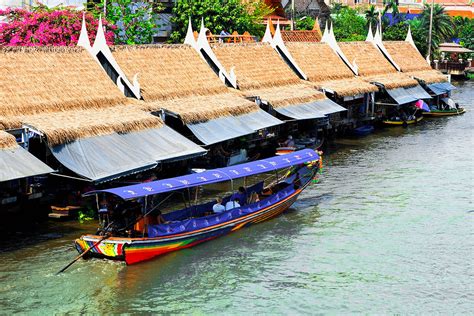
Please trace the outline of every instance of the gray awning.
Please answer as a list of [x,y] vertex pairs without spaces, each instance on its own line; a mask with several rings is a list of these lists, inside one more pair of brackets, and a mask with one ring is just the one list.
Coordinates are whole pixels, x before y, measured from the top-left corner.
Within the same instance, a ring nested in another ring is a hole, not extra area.
[[208,151],[197,145],[166,125],[158,129],[153,129],[132,133],[125,134],[121,135],[128,143],[133,144],[139,147],[143,154],[146,154],[154,158],[155,161],[162,162],[169,162],[181,160],[203,155]]
[[421,99],[431,99],[431,96],[419,85],[415,85],[417,86],[406,88],[402,88],[390,89],[386,92],[394,99],[397,104],[401,105],[417,101]]
[[419,85],[417,85],[413,87],[405,88],[405,89],[409,94],[418,99],[431,99],[431,96]]
[[397,88],[395,89],[391,89],[387,90],[387,94],[388,93],[390,97],[392,97],[397,104],[401,105],[413,102],[417,102],[418,98],[416,98],[410,94],[403,88]]
[[288,117],[298,120],[312,119],[321,118],[325,118],[326,115],[346,110],[345,108],[332,101],[328,99],[326,99],[313,102],[285,107],[280,107],[274,108],[277,112]]
[[168,127],[164,127],[157,129],[150,129],[138,132],[123,134],[115,134],[79,139],[69,143],[56,146],[51,148],[53,154],[61,164],[72,171],[94,182],[103,182],[156,167],[159,162],[163,162],[182,159],[204,154],[205,150],[185,138]]
[[7,149],[0,149],[0,182],[12,180],[44,174],[50,173],[55,171],[35,157],[26,150],[18,146],[18,147]]
[[191,124],[187,124],[187,126],[198,139],[205,145],[209,145],[228,140],[240,137],[246,135],[254,133],[255,131],[254,129],[242,124],[238,118],[231,116],[227,116],[201,123]]
[[435,95],[439,95],[450,92],[450,91],[455,89],[457,88],[450,83],[448,82],[444,82],[442,83],[437,83],[429,84],[428,87]]
[[258,110],[258,111],[242,115],[236,117],[241,123],[243,125],[247,126],[255,131],[274,126],[279,125],[285,123],[268,113],[262,110]]

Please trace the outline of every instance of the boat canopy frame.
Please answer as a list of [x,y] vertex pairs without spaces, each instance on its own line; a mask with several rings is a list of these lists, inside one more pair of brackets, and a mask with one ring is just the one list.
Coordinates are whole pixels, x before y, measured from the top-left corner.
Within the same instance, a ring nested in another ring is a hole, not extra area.
[[320,160],[318,153],[311,149],[305,149],[288,154],[228,167],[208,170],[200,173],[196,173],[177,177],[115,188],[100,190],[96,190],[85,193],[84,196],[89,196],[104,193],[112,194],[119,197],[124,200],[131,200],[178,190],[191,188],[214,183],[224,182],[259,174],[276,171],[277,170],[313,161]]

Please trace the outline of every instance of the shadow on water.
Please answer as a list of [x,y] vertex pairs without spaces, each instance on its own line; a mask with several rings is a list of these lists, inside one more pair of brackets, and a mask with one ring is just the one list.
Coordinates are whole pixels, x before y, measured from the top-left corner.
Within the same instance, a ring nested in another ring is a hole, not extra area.
[[20,250],[23,248],[32,246],[54,240],[60,240],[64,238],[75,236],[77,237],[80,233],[93,229],[97,224],[92,222],[79,225],[77,221],[59,222],[53,222],[49,221],[34,225],[29,225],[26,229],[25,227],[17,229],[10,233],[3,236],[0,240],[0,253]]

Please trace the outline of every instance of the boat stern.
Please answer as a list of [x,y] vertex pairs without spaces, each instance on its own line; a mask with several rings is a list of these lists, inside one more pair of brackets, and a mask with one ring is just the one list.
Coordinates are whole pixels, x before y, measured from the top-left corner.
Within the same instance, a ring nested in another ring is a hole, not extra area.
[[106,258],[116,260],[124,260],[124,254],[123,250],[124,246],[127,242],[127,240],[123,239],[112,238],[106,239],[98,243],[104,236],[86,235],[75,240],[74,245],[77,251],[81,254],[85,251],[92,247],[93,247],[88,253],[85,257],[91,257]]

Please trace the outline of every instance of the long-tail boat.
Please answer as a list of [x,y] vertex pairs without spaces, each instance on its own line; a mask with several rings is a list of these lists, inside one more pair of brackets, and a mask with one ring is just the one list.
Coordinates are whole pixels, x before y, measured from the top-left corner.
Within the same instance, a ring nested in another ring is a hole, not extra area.
[[419,122],[423,119],[423,116],[419,116],[421,117],[417,117],[414,119],[404,121],[402,120],[392,120],[386,119],[388,120],[382,120],[383,124],[390,126],[402,126],[415,124]]
[[429,112],[424,112],[422,116],[431,117],[452,116],[464,114],[467,111],[463,108],[457,108],[453,109],[449,109],[443,110],[431,109],[431,111]]
[[[142,201],[141,213],[136,220],[129,222],[136,227],[139,223],[159,210],[161,203],[169,198],[172,194],[188,192],[191,197],[191,189],[197,192],[205,185],[228,181],[233,185],[235,179],[244,178],[244,184],[249,176],[268,173],[274,174],[275,180],[268,184],[264,180],[246,187],[246,193],[250,198],[240,206],[214,214],[212,211],[216,201],[190,206],[164,214],[158,213],[161,223],[144,225],[142,231],[117,227],[113,222],[104,224],[97,235],[84,235],[75,241],[75,247],[81,254],[87,251],[87,257],[98,257],[124,261],[128,264],[134,264],[173,251],[190,247],[232,232],[244,227],[267,220],[280,214],[289,208],[305,188],[312,183],[322,162],[319,154],[310,148],[285,155],[264,159],[230,167],[215,169],[193,174],[146,183],[89,192],[85,195],[112,196],[125,203],[129,201]],[[234,199],[232,194],[223,198],[223,205]],[[142,235],[138,237],[129,237],[133,233]]]

